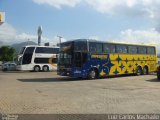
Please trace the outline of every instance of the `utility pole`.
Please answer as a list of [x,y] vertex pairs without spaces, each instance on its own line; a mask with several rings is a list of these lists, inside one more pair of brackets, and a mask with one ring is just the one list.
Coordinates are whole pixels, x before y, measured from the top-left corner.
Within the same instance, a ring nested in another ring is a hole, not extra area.
[[60,52],[61,50],[61,41],[62,43],[61,39],[64,37],[60,36],[56,36],[59,38],[59,42]]
[[40,46],[41,45],[41,41],[42,31],[42,26],[39,26],[37,31],[38,37],[38,45]]

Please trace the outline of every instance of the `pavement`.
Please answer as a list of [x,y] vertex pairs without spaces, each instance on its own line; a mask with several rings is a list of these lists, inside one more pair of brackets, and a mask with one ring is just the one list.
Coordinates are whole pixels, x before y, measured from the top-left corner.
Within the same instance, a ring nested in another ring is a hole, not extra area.
[[76,79],[65,77],[56,76],[56,72],[37,72],[39,73],[31,72],[0,72],[0,113],[11,114],[109,114],[113,113],[124,114],[156,113],[160,113],[160,81],[157,80],[155,74],[139,76],[131,76],[111,77],[102,79],[90,80],[84,80]]

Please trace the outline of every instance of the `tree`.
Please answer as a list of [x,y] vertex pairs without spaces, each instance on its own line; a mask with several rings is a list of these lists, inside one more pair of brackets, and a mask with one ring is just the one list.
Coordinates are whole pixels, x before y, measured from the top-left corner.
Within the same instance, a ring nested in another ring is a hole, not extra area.
[[13,60],[16,55],[16,50],[14,48],[7,46],[2,46],[0,49],[0,61],[13,61]]

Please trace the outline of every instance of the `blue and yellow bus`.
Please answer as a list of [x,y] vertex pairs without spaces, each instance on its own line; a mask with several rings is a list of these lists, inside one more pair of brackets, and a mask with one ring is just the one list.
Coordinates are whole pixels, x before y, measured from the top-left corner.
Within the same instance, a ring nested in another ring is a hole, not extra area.
[[155,72],[156,70],[157,60],[156,49],[154,46],[142,45],[124,44],[120,43],[116,43],[102,42],[94,40],[82,39],[77,39],[79,40],[74,40],[66,42],[60,44],[60,50],[58,64],[58,75],[64,76],[68,76],[78,78],[87,78],[92,79],[113,75],[131,74],[144,75],[148,74],[151,72]]

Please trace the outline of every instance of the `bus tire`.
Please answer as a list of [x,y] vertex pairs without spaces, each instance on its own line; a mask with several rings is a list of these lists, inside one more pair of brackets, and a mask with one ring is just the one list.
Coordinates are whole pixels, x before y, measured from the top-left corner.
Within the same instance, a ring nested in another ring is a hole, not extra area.
[[96,79],[98,75],[97,71],[95,69],[91,69],[88,74],[88,79]]
[[148,67],[146,65],[143,69],[143,73],[144,75],[148,75]]
[[49,67],[46,65],[44,65],[43,68],[43,72],[48,72],[49,71]]
[[40,66],[36,65],[35,67],[34,65],[34,72],[39,72],[40,70]]
[[142,75],[142,68],[139,66],[138,65],[136,72],[137,77],[138,76]]

